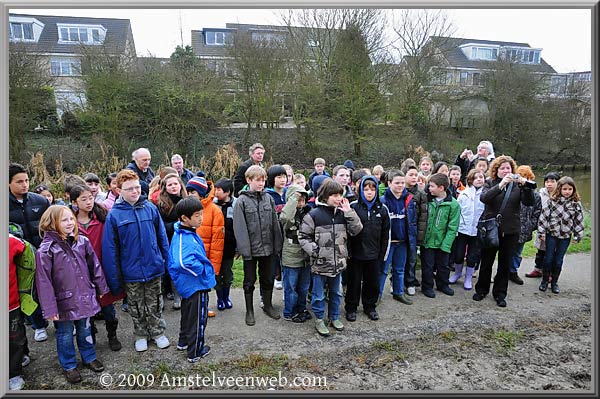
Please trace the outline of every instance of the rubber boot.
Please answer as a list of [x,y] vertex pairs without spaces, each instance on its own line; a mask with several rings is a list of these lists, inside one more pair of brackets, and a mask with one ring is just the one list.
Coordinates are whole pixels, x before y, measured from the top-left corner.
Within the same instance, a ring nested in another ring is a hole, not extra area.
[[245,321],[248,326],[252,326],[255,325],[255,322],[253,306],[253,292],[245,292],[244,294],[246,306],[246,312]]
[[556,294],[559,294],[560,292],[557,282],[559,278],[561,271],[556,271],[555,269],[552,274],[552,278],[550,283],[551,285],[551,291]]
[[281,317],[279,313],[273,308],[272,303],[272,290],[263,290],[263,300],[264,304],[263,311],[270,317],[277,320]]
[[220,311],[224,310],[225,308],[223,289],[218,289],[216,290],[217,300],[217,309]]
[[117,333],[116,333],[118,325],[118,319],[113,320],[108,320],[105,322],[108,335],[109,348],[113,351],[118,351],[123,347],[117,337]]
[[232,302],[229,297],[230,291],[230,287],[227,287],[223,288],[223,297],[226,309],[231,309],[233,306]]
[[542,280],[539,286],[539,290],[543,292],[544,292],[547,290],[549,277],[549,272],[545,270],[543,270]]
[[469,267],[467,266],[465,275],[464,284],[463,286],[465,290],[471,290],[472,288],[472,279],[475,269],[474,267]]
[[461,278],[462,274],[463,264],[455,264],[454,267],[454,272],[451,277],[450,275],[449,282],[450,284],[454,284],[455,283]]

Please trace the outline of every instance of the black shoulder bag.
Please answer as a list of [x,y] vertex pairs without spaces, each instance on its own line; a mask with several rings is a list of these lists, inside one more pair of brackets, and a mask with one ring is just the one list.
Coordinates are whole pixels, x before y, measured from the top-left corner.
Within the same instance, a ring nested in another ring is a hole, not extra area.
[[494,218],[486,219],[479,219],[477,227],[477,237],[481,247],[484,248],[495,248],[499,247],[499,227],[502,217],[501,213],[504,209],[506,205],[513,186],[513,181],[508,186],[500,209],[498,213]]

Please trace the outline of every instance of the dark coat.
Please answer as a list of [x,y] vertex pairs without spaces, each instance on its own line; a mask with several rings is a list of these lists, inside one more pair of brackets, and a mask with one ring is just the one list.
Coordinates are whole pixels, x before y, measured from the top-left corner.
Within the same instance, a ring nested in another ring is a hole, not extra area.
[[64,240],[55,232],[46,232],[43,240],[36,254],[36,281],[41,308],[44,318],[58,315],[60,320],[78,320],[93,316],[100,311],[100,306],[96,298],[97,294],[102,295],[107,294],[109,291],[102,268],[89,240],[84,235],[79,235],[77,240]]
[[391,240],[396,240],[408,242],[409,247],[416,250],[418,230],[417,223],[418,223],[417,208],[413,195],[405,188],[400,198],[396,199],[390,189],[386,188],[384,194],[381,198],[382,203],[387,207],[390,215],[390,222]]
[[233,258],[235,254],[236,246],[236,241],[234,232],[233,215],[235,203],[237,199],[232,196],[230,202],[220,202],[215,197],[214,201],[216,205],[220,208],[222,212],[224,217],[225,229],[225,233],[223,254],[223,258],[226,259]]
[[24,236],[23,238],[37,248],[38,248],[42,240],[39,234],[39,222],[42,215],[50,205],[46,197],[38,194],[29,192],[25,195],[22,203],[18,201],[14,195],[9,191],[9,222],[18,224],[23,231]]
[[[535,200],[533,192],[530,188],[514,183],[507,203],[502,213],[502,217],[499,229],[499,233],[508,235],[520,233],[520,212],[521,204],[527,206],[531,206],[535,205]],[[487,178],[482,190],[481,199],[485,206],[481,219],[488,219],[496,217],[501,207],[507,187],[502,190],[498,187],[502,179],[497,178],[494,180]]]
[[233,192],[234,197],[239,197],[240,192],[246,184],[245,174],[247,170],[250,166],[254,165],[254,161],[250,158],[241,164],[235,174],[233,179],[234,187],[234,194]]
[[134,171],[138,176],[140,180],[140,184],[142,188],[142,193],[147,197],[149,193],[149,185],[155,176],[155,173],[150,166],[146,171],[147,172],[142,172],[136,165],[135,161],[131,161],[126,167],[126,168]]
[[428,209],[428,200],[427,195],[424,191],[419,190],[417,185],[412,186],[411,188],[407,187],[406,188],[413,196],[413,200],[415,203],[417,211],[417,245],[420,246],[423,242],[425,238],[425,235],[427,228],[429,207]]

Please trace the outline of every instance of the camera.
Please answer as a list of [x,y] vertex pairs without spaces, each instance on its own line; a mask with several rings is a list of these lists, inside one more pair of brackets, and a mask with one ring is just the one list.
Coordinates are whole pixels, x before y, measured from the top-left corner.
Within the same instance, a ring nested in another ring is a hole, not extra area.
[[512,177],[513,180],[518,180],[520,179],[520,175],[518,174],[513,174]]

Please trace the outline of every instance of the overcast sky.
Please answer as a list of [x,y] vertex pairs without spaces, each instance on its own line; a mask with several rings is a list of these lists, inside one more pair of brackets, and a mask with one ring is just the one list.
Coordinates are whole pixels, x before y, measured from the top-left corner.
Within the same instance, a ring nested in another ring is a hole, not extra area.
[[[529,43],[531,47],[542,48],[542,57],[558,72],[586,71],[591,69],[591,11],[587,9],[451,9],[446,12],[456,28],[455,37]],[[132,9],[11,9],[10,12],[45,15],[106,17],[130,19],[137,53],[141,56],[169,57],[178,44],[188,45],[191,41],[191,31],[209,27],[217,28],[224,27],[226,22],[265,24],[282,24],[278,10],[262,9]]]

